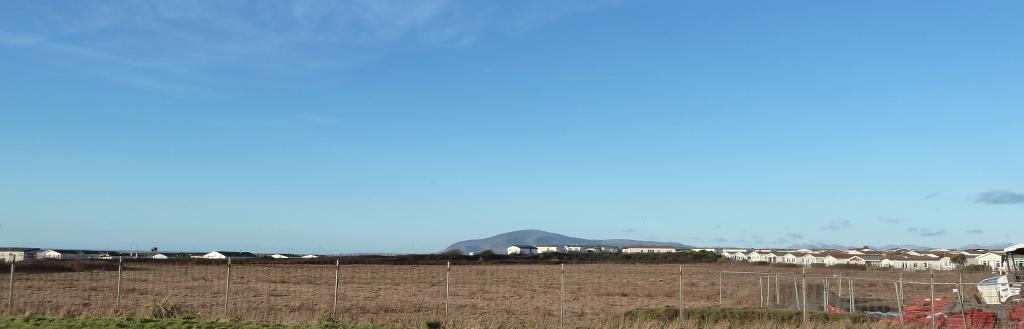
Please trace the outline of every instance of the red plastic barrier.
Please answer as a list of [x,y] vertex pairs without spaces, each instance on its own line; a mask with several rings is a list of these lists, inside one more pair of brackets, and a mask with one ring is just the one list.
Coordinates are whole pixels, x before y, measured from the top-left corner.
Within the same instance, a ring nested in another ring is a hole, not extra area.
[[[973,328],[988,329],[995,328],[998,321],[998,315],[993,312],[988,312],[976,310],[964,312],[963,316],[958,316],[955,314],[948,316],[946,320],[946,328]],[[968,319],[965,327],[964,318]]]
[[1020,304],[1016,304],[1012,310],[1008,312],[1009,319],[1013,319],[1019,321],[1024,322],[1024,305]]

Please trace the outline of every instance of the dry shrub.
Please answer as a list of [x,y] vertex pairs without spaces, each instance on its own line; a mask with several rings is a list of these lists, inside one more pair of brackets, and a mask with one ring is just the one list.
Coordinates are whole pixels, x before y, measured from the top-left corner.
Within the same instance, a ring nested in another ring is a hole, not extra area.
[[189,320],[198,318],[199,314],[193,309],[185,305],[170,303],[166,301],[162,301],[153,305],[151,309],[150,317],[157,319],[182,319]]

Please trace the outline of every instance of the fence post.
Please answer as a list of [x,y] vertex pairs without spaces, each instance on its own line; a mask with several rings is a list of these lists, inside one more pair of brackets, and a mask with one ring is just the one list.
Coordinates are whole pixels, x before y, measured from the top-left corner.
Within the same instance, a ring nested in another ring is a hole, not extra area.
[[823,311],[826,312],[828,311],[829,302],[828,299],[829,295],[828,294],[828,288],[829,282],[827,276],[823,278]]
[[776,299],[776,305],[780,305],[781,303],[780,290],[780,275],[776,273],[776,281],[775,279],[776,285],[776,289],[775,293]]
[[719,280],[719,307],[724,307],[723,300],[723,273],[724,272],[720,271]]
[[802,286],[801,290],[802,294],[802,298],[801,296],[803,306],[802,311],[802,324],[806,327],[808,323],[807,296],[806,270],[806,267],[803,267],[801,276]]
[[682,319],[684,304],[684,299],[683,290],[684,284],[683,267],[681,264],[679,267],[679,310],[677,316],[677,321]]
[[762,274],[760,277],[759,275],[759,281],[760,307],[764,307],[765,305],[764,286],[763,282],[765,278]]
[[837,279],[838,286],[837,288],[838,292],[837,299],[838,297],[841,302],[842,298],[843,287],[842,284],[842,272],[838,273],[838,281]]
[[794,275],[793,279],[794,295],[794,299],[797,311],[798,309],[798,312],[801,308],[800,295],[799,296],[800,289],[798,288],[798,284],[797,279]]
[[964,299],[963,274],[962,267],[961,269],[958,280],[957,291],[958,299],[960,303],[961,315],[965,328],[969,328],[969,324],[968,324],[965,312],[966,307],[964,303]]
[[448,261],[446,266],[445,287],[445,298],[444,319],[444,323],[446,327],[448,324],[449,309],[450,289],[451,264],[452,262]]
[[930,300],[930,328],[934,329],[936,328],[935,307],[935,300],[934,277],[934,270],[930,268],[929,272],[930,276],[929,278]]
[[559,313],[559,329],[563,328],[564,322],[564,310],[565,278],[564,263],[560,265],[560,295],[559,302],[560,306]]
[[899,277],[897,285],[897,299],[900,319],[900,323],[903,324],[904,320],[903,301],[903,292],[902,288],[903,284],[903,275],[902,270],[899,274]]
[[340,260],[336,260],[336,267],[334,287],[334,293],[332,307],[332,317],[336,317],[337,312],[337,308],[339,296],[340,280]]
[[123,256],[119,256],[118,261],[117,279],[116,284],[116,295],[115,308],[115,312],[119,312],[120,308],[121,300],[121,294],[122,276]]
[[850,287],[850,313],[858,312],[857,311],[857,298],[856,291],[853,290],[853,279],[847,279],[851,281],[847,283]]
[[13,304],[14,292],[14,284],[15,266],[15,262],[12,261],[10,264],[10,271],[8,293],[7,308],[9,314],[14,314]]
[[231,270],[231,259],[229,256],[227,259],[227,264],[225,280],[225,286],[224,307],[224,311],[225,317],[229,315],[230,288]]

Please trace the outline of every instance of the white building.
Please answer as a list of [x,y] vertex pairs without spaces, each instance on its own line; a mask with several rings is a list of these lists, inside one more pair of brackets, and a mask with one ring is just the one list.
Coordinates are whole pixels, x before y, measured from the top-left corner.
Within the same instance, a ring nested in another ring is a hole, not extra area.
[[538,253],[558,253],[565,252],[565,250],[564,246],[548,245],[538,245],[537,248]]
[[53,249],[50,249],[39,253],[37,258],[52,259],[99,259],[101,253],[97,251],[85,250]]
[[246,259],[257,258],[254,254],[247,252],[216,251],[214,251],[201,256],[201,258],[208,259]]
[[673,253],[677,251],[676,246],[660,245],[637,245],[633,246],[628,246],[622,249],[622,253]]
[[782,262],[783,260],[784,253],[781,253],[773,251],[758,250],[748,254],[750,262],[760,262],[773,263]]
[[152,259],[166,260],[169,259],[186,259],[193,258],[194,253],[186,253],[164,252],[156,253],[149,257]]
[[529,255],[538,253],[538,248],[533,246],[525,245],[512,245],[507,248],[507,255]]
[[972,265],[983,265],[987,267],[993,271],[1001,271],[1005,270],[1005,266],[1002,255],[995,253],[991,252],[987,252],[987,253],[973,257],[969,257],[967,260],[967,264]]
[[954,268],[949,257],[910,256],[908,255],[888,255],[885,259],[881,261],[880,266],[904,270],[949,270]]
[[585,252],[585,251],[587,247],[586,246],[576,245],[571,245],[567,246],[564,246],[566,252]]
[[747,253],[746,255],[747,249],[722,249],[722,256],[729,259],[737,261],[744,261],[748,260]]
[[0,248],[0,263],[4,263],[17,262],[21,261],[34,259],[39,250],[38,248],[13,248],[10,247],[6,248]]
[[269,255],[270,258],[279,259],[287,259],[302,258],[302,256],[297,254],[286,254],[288,253],[283,254],[277,253],[279,254],[273,254]]

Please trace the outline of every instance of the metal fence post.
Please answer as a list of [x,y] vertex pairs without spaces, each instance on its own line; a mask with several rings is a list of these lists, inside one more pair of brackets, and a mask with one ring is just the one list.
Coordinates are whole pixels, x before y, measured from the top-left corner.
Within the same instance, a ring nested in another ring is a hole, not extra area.
[[121,300],[121,294],[122,276],[123,256],[119,256],[118,261],[117,279],[116,284],[116,295],[115,308],[115,312],[119,312],[120,308]]
[[934,270],[930,268],[929,272],[930,276],[929,280],[930,298],[930,317],[929,315],[930,321],[930,328],[934,329],[936,328],[935,305],[935,300],[934,277]]
[[449,310],[450,288],[451,264],[449,260],[446,265],[445,288],[445,293],[444,322],[447,327],[448,322]]
[[828,279],[826,276],[823,280],[823,311],[826,312],[828,311],[829,302],[828,300],[829,294],[828,296],[829,283]]
[[796,279],[795,275],[793,279],[794,295],[794,299],[797,311],[798,309],[798,312],[801,308],[800,296],[799,294],[800,290],[798,287],[797,277]]
[[899,311],[900,321],[901,325],[904,321],[903,300],[903,273],[900,271],[897,286],[897,299]]
[[780,278],[779,274],[776,274],[776,281],[775,279],[776,285],[776,289],[775,293],[776,299],[776,305],[780,305],[781,304],[780,289]]
[[806,274],[806,266],[802,270],[801,278],[802,284],[801,292],[802,290],[802,298],[801,296],[803,306],[802,311],[802,324],[806,327],[808,323],[807,291]]
[[858,312],[857,311],[857,298],[854,290],[853,289],[853,279],[848,279],[851,281],[847,283],[850,287],[850,313]]
[[560,295],[559,302],[560,306],[559,313],[559,329],[563,328],[564,324],[564,310],[565,278],[564,263],[560,265]]
[[9,278],[7,308],[9,314],[14,314],[13,304],[14,294],[14,284],[15,266],[15,262],[12,261],[10,264],[10,274]]
[[336,260],[336,267],[334,287],[334,293],[332,307],[332,317],[336,317],[337,313],[337,308],[339,296],[340,280],[340,260]]
[[837,286],[838,293],[837,298],[839,298],[839,300],[842,300],[843,287],[842,282],[842,272],[838,273],[838,280],[837,278],[838,288]]
[[224,313],[227,317],[230,313],[229,303],[230,299],[230,290],[231,268],[231,257],[227,258],[227,263],[225,280]]
[[764,307],[765,305],[764,286],[763,282],[765,278],[763,275],[759,277],[759,299],[760,307]]
[[719,280],[719,285],[718,283],[719,289],[719,307],[724,307],[723,300],[723,273],[724,272],[720,271]]
[[684,301],[683,289],[684,285],[683,267],[681,264],[679,267],[679,310],[677,316],[677,320],[681,320],[683,315]]
[[959,276],[957,290],[958,299],[960,304],[961,311],[961,315],[965,328],[969,328],[970,327],[967,321],[965,310],[966,306],[964,300],[963,274],[962,267]]

